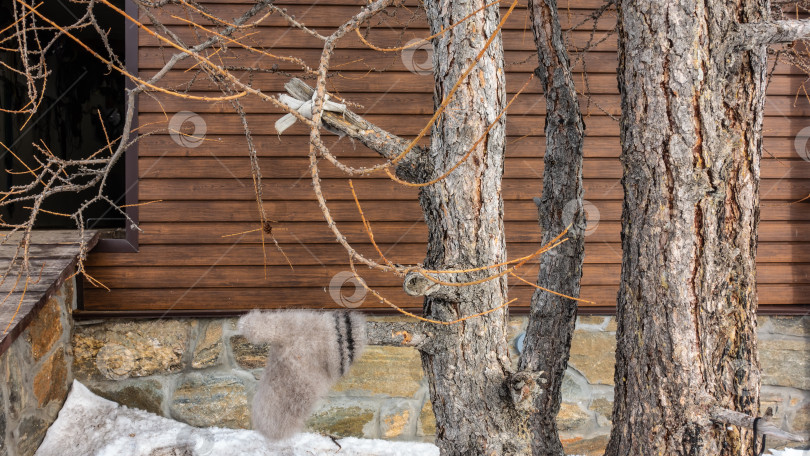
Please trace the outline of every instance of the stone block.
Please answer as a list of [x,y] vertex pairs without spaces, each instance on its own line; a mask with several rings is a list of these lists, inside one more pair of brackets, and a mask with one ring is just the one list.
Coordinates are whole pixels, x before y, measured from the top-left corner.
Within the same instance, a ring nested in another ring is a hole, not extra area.
[[409,423],[412,415],[411,406],[407,401],[401,401],[395,400],[386,402],[381,409],[380,414],[380,433],[382,438],[388,439],[403,436],[410,431]]
[[430,399],[428,398],[425,402],[421,410],[417,425],[417,435],[422,436],[436,436],[436,420]]
[[129,382],[125,386],[118,388],[91,388],[95,394],[128,407],[143,410],[160,415],[162,415],[162,404],[164,397],[162,386],[158,381],[152,380]]
[[38,372],[34,375],[33,386],[33,391],[40,408],[44,407],[52,401],[56,400],[60,402],[64,401],[67,395],[68,387],[68,368],[64,348],[60,347],[53,355],[43,362]]
[[613,385],[616,340],[614,334],[598,331],[586,331],[576,330],[573,336],[570,354],[569,365],[581,373],[592,384]]
[[222,323],[216,320],[206,324],[202,329],[193,354],[192,367],[196,369],[210,367],[218,364],[221,358],[223,349],[222,334]]
[[38,361],[49,352],[56,342],[61,336],[63,332],[63,327],[60,315],[60,301],[55,295],[47,300],[43,307],[38,312],[25,331],[25,337],[31,346],[31,354],[34,361]]
[[591,416],[585,411],[577,405],[563,402],[561,405],[560,410],[557,416],[557,422],[559,431],[569,433],[581,430],[589,425],[592,421]]
[[[6,395],[3,387],[0,384],[0,456],[6,451],[6,433],[7,419],[5,409],[6,411]],[[2,363],[2,359],[0,359],[0,363]]]
[[579,329],[583,327],[588,327],[592,330],[601,329],[607,326],[608,321],[610,317],[593,315],[582,315],[577,317],[576,326]]
[[573,402],[586,399],[590,397],[590,388],[586,380],[582,375],[571,368],[568,368],[564,375],[561,387],[562,400],[564,401]]
[[190,374],[184,377],[174,392],[171,400],[170,407],[172,417],[179,420],[195,426],[202,427],[215,426],[233,428],[250,428],[250,416],[245,385],[241,379],[231,376]]
[[605,435],[584,439],[580,437],[568,439],[562,439],[563,446],[566,454],[570,455],[593,456],[602,456],[607,445],[609,436]]
[[415,348],[405,347],[368,346],[359,360],[354,364],[349,373],[340,380],[332,391],[360,393],[366,395],[385,395],[393,397],[403,397],[410,398],[419,390],[423,376],[419,352]]
[[13,420],[19,419],[23,410],[26,405],[33,405],[31,395],[29,391],[25,386],[25,381],[24,372],[28,370],[28,366],[24,365],[24,361],[20,358],[19,353],[22,342],[19,338],[3,356],[4,362],[2,365],[1,379],[6,384],[9,417]]
[[49,424],[36,416],[30,416],[23,419],[13,434],[14,439],[16,440],[17,454],[21,456],[32,456],[44,439]]
[[371,408],[356,406],[351,406],[345,407],[332,405],[323,408],[317,411],[310,416],[306,423],[307,429],[313,432],[325,434],[340,437],[366,437],[365,427],[374,420],[375,411]]
[[240,335],[230,337],[231,351],[237,364],[244,369],[249,369],[262,368],[265,366],[267,357],[271,348],[269,345],[264,344],[256,345],[249,343],[245,337]]
[[761,367],[763,385],[786,386],[810,391],[810,339],[805,340],[795,339],[762,339],[759,344],[759,356]]
[[79,380],[118,380],[126,378],[178,372],[184,368],[183,355],[187,347],[192,326],[185,320],[145,320],[147,321],[123,322],[116,321],[97,325],[76,327],[73,337],[74,359],[74,373]]
[[771,316],[769,317],[759,317],[762,324],[767,327],[772,334],[793,336],[806,337],[810,337],[810,316]]
[[790,428],[794,431],[802,434],[806,434],[810,433],[810,404],[806,404],[797,410],[793,415],[789,422]]
[[592,401],[589,407],[590,410],[595,412],[598,414],[597,419],[597,423],[601,426],[610,426],[611,422],[613,406],[612,402],[606,399],[602,398],[597,398]]

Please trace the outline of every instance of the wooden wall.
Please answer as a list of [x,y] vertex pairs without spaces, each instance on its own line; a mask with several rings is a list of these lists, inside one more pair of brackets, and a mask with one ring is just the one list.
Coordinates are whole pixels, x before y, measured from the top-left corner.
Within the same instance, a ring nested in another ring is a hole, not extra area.
[[[139,123],[162,131],[141,140],[139,148],[140,201],[163,200],[140,208],[140,251],[136,253],[93,253],[89,259],[89,273],[112,289],[111,293],[86,284],[84,307],[87,311],[229,310],[295,307],[328,308],[337,306],[326,290],[334,274],[347,270],[347,255],[334,239],[314,201],[309,176],[307,131],[298,124],[279,137],[272,126],[281,112],[256,98],[244,100],[261,158],[265,204],[274,223],[272,231],[295,266],[292,270],[272,245],[266,245],[266,268],[259,232],[225,236],[259,228],[245,138],[239,120],[228,103],[208,103],[152,94],[140,96]],[[810,305],[810,204],[789,204],[810,194],[810,164],[795,152],[794,138],[810,121],[810,105],[804,95],[796,96],[805,78],[798,71],[780,63],[768,91],[761,189],[762,204],[758,260],[760,302],[763,308],[786,312],[785,305]],[[584,23],[569,34],[573,46],[583,46],[592,35],[599,43],[575,66],[578,88],[591,94],[590,104],[582,98],[588,137],[585,142],[585,198],[598,208],[598,224],[587,239],[582,295],[603,308],[614,306],[620,273],[621,170],[618,120],[619,104],[615,70],[617,65],[615,35],[602,39],[615,25],[615,13],[607,12],[593,33],[593,21]],[[370,51],[353,34],[339,43],[329,89],[362,106],[353,110],[396,134],[413,138],[432,114],[432,76],[409,73],[400,54]],[[533,200],[541,188],[545,104],[535,80],[508,112],[508,147],[503,187],[509,256],[513,258],[536,250],[540,239]],[[354,184],[381,248],[397,263],[416,263],[424,257],[426,231],[415,193],[379,175],[355,180]],[[278,55],[297,55],[314,67],[320,55],[320,42],[272,17],[261,26],[244,32],[247,43]],[[513,94],[524,84],[537,63],[526,11],[519,7],[504,26],[508,92]],[[332,212],[346,236],[362,252],[373,254],[344,176],[324,161],[321,172]],[[357,11],[363,0],[321,0],[314,6],[306,0],[279,0],[297,19],[328,33]],[[166,131],[168,119],[181,110],[199,114],[207,125],[206,140],[197,148],[181,147]],[[400,24],[408,21],[406,10],[371,31],[370,40],[380,46],[391,46],[429,35],[423,16],[411,24],[403,34]],[[186,60],[162,80],[163,87],[188,88],[191,94],[217,96],[217,89]],[[232,46],[211,58],[236,66],[259,66],[297,73],[295,65]],[[141,30],[139,37],[139,65],[141,76],[152,76],[173,52]],[[395,303],[418,310],[421,300],[405,296],[396,277],[364,270],[366,281]],[[361,145],[329,135],[326,143],[350,165],[360,166],[380,161]],[[578,24],[602,3],[598,0],[561,2],[563,28]],[[270,93],[282,92],[287,74],[236,74]],[[209,10],[227,17],[237,17],[252,4],[245,0],[205,2]],[[164,13],[163,17],[179,37],[192,41],[199,31]],[[532,289],[512,282],[511,295],[520,298],[513,309],[526,308]],[[534,282],[538,270],[535,263],[521,269],[521,275]],[[198,14],[175,8],[165,12],[188,18],[199,18]],[[369,297],[362,306],[370,310],[387,308]],[[420,11],[414,2],[409,11]]]

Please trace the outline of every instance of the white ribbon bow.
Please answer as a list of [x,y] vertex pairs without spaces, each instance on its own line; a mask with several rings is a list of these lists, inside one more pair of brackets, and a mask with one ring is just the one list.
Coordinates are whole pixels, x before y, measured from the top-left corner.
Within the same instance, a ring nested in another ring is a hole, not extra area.
[[[307,119],[312,119],[312,112],[314,105],[314,101],[317,93],[313,93],[311,100],[302,101],[286,94],[280,94],[279,99],[282,103],[295,110]],[[297,119],[293,114],[288,113],[275,122],[275,128],[280,135],[287,129],[293,125]],[[329,96],[325,95],[323,106],[323,111],[328,111],[342,113],[347,109],[345,104],[329,101]]]

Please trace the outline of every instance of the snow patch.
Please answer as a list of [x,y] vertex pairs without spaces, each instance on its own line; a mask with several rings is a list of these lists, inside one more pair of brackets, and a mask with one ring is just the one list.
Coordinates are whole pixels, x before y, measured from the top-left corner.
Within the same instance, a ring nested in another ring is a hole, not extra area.
[[785,449],[781,450],[770,450],[770,455],[764,455],[767,456],[771,455],[776,456],[810,456],[810,450]]
[[47,432],[46,437],[34,456],[242,456],[246,455],[265,456],[304,456],[337,454],[351,456],[439,456],[439,450],[435,445],[424,443],[404,442],[351,438],[343,438],[335,442],[330,438],[315,434],[303,433],[281,442],[271,442],[255,431],[218,428],[198,428],[147,412],[128,408],[95,395],[78,381],[74,381],[72,389],[57,419]]
[[[287,456],[316,456],[336,454],[342,456],[439,456],[439,450],[435,445],[426,443],[404,442],[351,438],[344,438],[337,441],[317,434],[301,433],[283,442],[270,442],[256,431],[218,428],[198,428],[147,412],[128,408],[95,395],[78,381],[74,381],[72,389],[57,419],[47,432],[46,437],[34,456]],[[785,449],[772,451],[766,456],[810,456],[810,450]]]

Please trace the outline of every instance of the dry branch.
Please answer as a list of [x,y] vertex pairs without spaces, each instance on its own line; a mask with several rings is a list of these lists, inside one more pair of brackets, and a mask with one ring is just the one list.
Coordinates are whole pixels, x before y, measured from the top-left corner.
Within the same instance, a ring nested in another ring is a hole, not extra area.
[[733,40],[735,50],[749,50],[759,46],[793,42],[799,40],[810,38],[810,20],[778,20],[774,21],[769,21],[753,23],[740,24]]
[[[711,410],[711,420],[720,423],[729,424],[750,429],[754,429],[754,422],[756,418],[747,414],[724,408],[716,407]],[[807,437],[785,431],[764,420],[757,424],[757,430],[758,434],[772,436],[781,439],[794,442],[803,442],[808,441]]]

